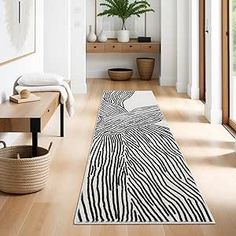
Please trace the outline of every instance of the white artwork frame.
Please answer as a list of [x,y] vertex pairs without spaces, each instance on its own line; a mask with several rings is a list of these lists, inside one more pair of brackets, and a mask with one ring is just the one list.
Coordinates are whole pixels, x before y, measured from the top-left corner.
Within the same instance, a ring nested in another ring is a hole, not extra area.
[[0,0],[0,53],[0,64],[6,63],[20,58],[24,56],[29,55],[36,52],[36,36],[35,38],[36,30],[36,0]]
[[[120,29],[121,31],[122,24],[121,20],[117,17],[98,16],[98,14],[102,12],[105,9],[99,4],[105,1],[101,0],[96,0],[95,5],[95,30],[97,35],[99,35],[101,31],[104,31],[106,35],[109,39],[112,39],[117,38],[117,33]],[[136,39],[140,36],[145,36],[146,34],[146,14],[142,14],[140,17],[134,16],[127,20],[126,24],[127,28],[130,32],[130,38]]]

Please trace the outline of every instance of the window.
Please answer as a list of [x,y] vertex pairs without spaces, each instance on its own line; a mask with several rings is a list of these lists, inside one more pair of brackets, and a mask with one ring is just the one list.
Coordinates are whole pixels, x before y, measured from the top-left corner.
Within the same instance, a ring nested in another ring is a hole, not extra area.
[[222,17],[223,21],[222,36],[222,53],[223,61],[222,59],[223,67],[223,123],[229,125],[236,131],[236,0],[222,0]]
[[230,11],[230,24],[229,22],[230,29],[230,38],[229,36],[230,44],[229,42],[230,48],[229,53],[230,58],[229,79],[229,122],[231,125],[232,121],[235,125],[236,123],[236,0],[230,0],[230,5],[229,3]]

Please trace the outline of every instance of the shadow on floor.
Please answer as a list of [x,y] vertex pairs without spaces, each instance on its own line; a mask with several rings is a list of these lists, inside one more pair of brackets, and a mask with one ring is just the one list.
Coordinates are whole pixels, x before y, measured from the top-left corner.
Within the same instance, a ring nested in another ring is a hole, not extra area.
[[213,156],[208,157],[204,158],[188,158],[187,162],[193,166],[196,165],[206,166],[208,165],[221,167],[236,168],[236,155],[234,151],[233,151],[226,154]]

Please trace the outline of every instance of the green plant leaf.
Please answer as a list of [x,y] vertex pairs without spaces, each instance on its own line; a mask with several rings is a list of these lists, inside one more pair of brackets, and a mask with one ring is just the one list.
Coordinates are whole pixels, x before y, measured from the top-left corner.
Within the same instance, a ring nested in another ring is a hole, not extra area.
[[101,6],[105,8],[102,12],[97,15],[99,16],[103,16],[112,17],[116,16],[120,18],[122,21],[122,29],[126,29],[125,22],[126,24],[126,20],[132,16],[136,16],[139,17],[143,14],[147,12],[154,12],[154,11],[151,7],[150,3],[149,3],[145,0],[135,0],[134,2],[130,2],[130,0],[104,0],[104,2],[100,3],[100,7]]

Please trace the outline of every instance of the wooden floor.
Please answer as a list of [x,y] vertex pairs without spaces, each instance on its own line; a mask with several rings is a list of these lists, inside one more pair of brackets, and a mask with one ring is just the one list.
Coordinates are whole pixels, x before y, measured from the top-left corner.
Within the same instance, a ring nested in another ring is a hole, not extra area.
[[[50,176],[47,187],[42,191],[35,194],[20,196],[10,196],[6,194],[0,193],[0,236],[13,235],[32,236],[39,235],[48,236],[53,235],[57,236],[61,235],[70,236],[76,235],[85,236],[201,236],[236,236],[236,162],[234,138],[220,125],[210,125],[203,115],[203,104],[199,101],[192,101],[185,95],[178,95],[173,87],[160,88],[156,81],[144,82],[146,81],[113,82],[106,80],[88,80],[88,94],[77,96],[76,114],[72,119],[66,118],[66,138],[57,137],[59,133],[59,111],[51,120],[40,137],[40,145],[48,146],[50,141],[54,142]],[[136,226],[130,225],[108,226],[85,226],[73,225],[73,221],[88,154],[93,134],[98,109],[103,90],[119,90],[117,89],[138,90],[152,90],[186,159],[198,185],[216,221],[216,225],[196,225],[190,226],[156,225]],[[30,136],[26,135],[18,141],[19,144],[30,143]]]

